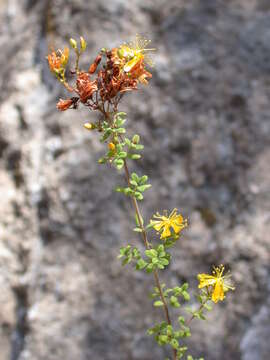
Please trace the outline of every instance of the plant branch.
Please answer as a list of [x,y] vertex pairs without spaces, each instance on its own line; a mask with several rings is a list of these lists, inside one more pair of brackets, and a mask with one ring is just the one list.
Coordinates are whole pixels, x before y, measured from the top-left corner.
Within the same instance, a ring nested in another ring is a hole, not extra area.
[[[139,226],[141,230],[142,236],[146,249],[151,249],[151,246],[147,238],[147,234],[143,224],[142,217],[136,197],[132,197],[132,201],[136,215],[138,220]],[[163,304],[163,307],[165,315],[168,325],[171,325],[171,320],[170,318],[168,306],[163,293],[160,282],[157,269],[153,271],[155,282],[155,283],[159,291],[160,297]],[[129,186],[130,186],[130,176],[129,171],[126,160],[124,160],[124,167],[126,180]],[[174,360],[178,359],[177,358],[177,353],[176,349],[173,349]]]
[[200,306],[197,311],[195,311],[188,321],[187,320],[186,326],[189,326],[192,321],[196,316],[195,314],[198,313],[200,313],[204,307],[205,305],[209,300],[209,298],[206,298],[205,300]]

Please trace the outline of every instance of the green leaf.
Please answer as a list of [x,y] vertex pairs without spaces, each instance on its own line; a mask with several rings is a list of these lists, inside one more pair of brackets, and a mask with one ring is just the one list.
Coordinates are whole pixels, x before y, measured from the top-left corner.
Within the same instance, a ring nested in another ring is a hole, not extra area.
[[182,290],[185,291],[188,289],[189,285],[188,283],[184,283],[181,287]]
[[141,155],[139,154],[129,154],[129,158],[133,160],[137,160],[141,158]]
[[171,336],[173,332],[173,328],[172,325],[167,325],[166,330],[167,330],[167,334]]
[[126,121],[125,116],[119,115],[119,113],[115,115],[115,125],[118,127],[122,126]]
[[157,307],[163,306],[163,302],[159,300],[154,302],[154,306]]
[[180,325],[184,325],[185,323],[185,318],[183,316],[179,316],[178,319],[178,321]]
[[163,345],[168,343],[168,336],[164,335],[159,335],[158,339],[160,344]]
[[118,143],[117,145],[116,143],[116,149],[118,153],[122,151],[122,145]]
[[176,339],[172,339],[170,342],[170,344],[174,349],[178,349],[179,345],[178,341]]
[[112,134],[112,130],[109,128],[110,129],[106,130],[100,140],[101,142],[105,142],[110,136]]
[[212,309],[212,306],[209,304],[205,303],[204,305],[204,309],[205,308],[209,311],[213,310]]
[[182,293],[182,289],[179,287],[174,287],[173,290],[175,296],[180,296]]
[[125,195],[133,195],[133,191],[134,192],[131,188],[127,187],[126,189],[125,187],[123,191]]
[[190,299],[190,294],[189,296],[188,292],[184,291],[182,292],[182,296],[183,296],[185,301],[189,301]]
[[151,184],[146,184],[144,185],[138,186],[137,190],[141,192],[143,192],[151,187]]
[[165,266],[167,266],[169,263],[170,262],[166,259],[161,259],[160,258],[159,263]]
[[159,254],[160,256],[160,253],[164,251],[164,246],[165,245],[162,244],[158,245],[158,246],[156,250],[157,250]]
[[130,263],[130,262],[132,259],[133,258],[129,256],[125,258],[122,262],[122,266],[124,266],[129,263]]
[[138,175],[134,172],[131,174],[132,181],[133,180],[137,183],[141,182],[140,181],[140,179]]
[[121,159],[116,159],[115,158],[114,163],[116,166],[116,167],[118,170],[122,169],[123,165],[124,165],[124,161]]
[[135,246],[132,251],[133,258],[134,256],[136,259],[140,259],[141,255],[140,256],[140,252]]
[[137,183],[135,180],[130,180],[130,184],[136,187],[137,187],[138,184]]
[[179,303],[177,298],[175,296],[171,296],[170,299],[170,303],[173,307],[177,308],[180,307],[180,303]]
[[146,267],[147,264],[142,258],[138,260],[136,265],[136,269],[139,270],[141,270]]
[[198,313],[198,318],[202,320],[206,320],[206,317],[202,314],[204,313]]
[[146,175],[144,175],[140,178],[139,183],[141,184],[145,184],[148,180],[148,176]]
[[116,113],[115,117],[122,119],[126,118],[126,115],[128,115],[124,112],[120,112]]
[[124,134],[126,132],[125,128],[118,128],[114,130],[116,131],[116,132],[120,134]]
[[144,145],[140,144],[136,145],[135,144],[135,149],[138,150],[143,150],[144,149]]
[[146,267],[146,269],[147,273],[151,273],[153,271],[154,267],[154,265],[152,264],[148,264]]
[[141,193],[136,191],[135,194],[136,199],[139,200],[143,200],[143,195]]
[[162,258],[166,257],[167,253],[165,251],[161,251],[159,254],[159,257]]
[[127,156],[127,152],[123,151],[121,151],[118,153],[118,157],[121,158],[126,158]]
[[151,258],[153,257],[157,257],[158,254],[156,250],[155,249],[151,249],[149,250],[145,250],[145,255]]
[[132,230],[135,232],[141,233],[143,230],[141,228],[137,227]]
[[164,296],[167,297],[168,297],[169,293],[173,291],[173,289],[169,288],[164,291]]

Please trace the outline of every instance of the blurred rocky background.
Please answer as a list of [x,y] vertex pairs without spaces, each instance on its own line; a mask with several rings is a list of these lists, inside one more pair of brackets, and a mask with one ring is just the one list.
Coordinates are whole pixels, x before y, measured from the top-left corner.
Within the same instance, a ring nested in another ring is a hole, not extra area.
[[207,322],[192,324],[193,336],[189,344],[195,357],[203,356],[208,360],[268,360],[270,352],[269,338],[270,332],[270,146],[270,0],[0,0],[0,189],[0,360],[149,360],[166,358],[166,349],[160,348],[144,333],[160,315],[160,309],[154,309],[146,295],[153,283],[150,276],[121,267],[117,257],[119,247],[131,242],[140,246],[140,240],[132,230],[133,213],[130,205],[123,196],[112,191],[115,185],[124,184],[122,174],[96,162],[104,151],[96,135],[86,131],[82,125],[95,117],[83,109],[61,113],[56,111],[56,100],[66,94],[48,70],[45,57],[50,46],[63,47],[70,37],[84,36],[90,46],[82,59],[85,64],[91,63],[100,48],[116,46],[140,33],[150,38],[157,49],[151,84],[124,98],[122,109],[128,112],[130,133],[140,132],[145,147],[144,158],[137,162],[136,172],[150,175],[153,188],[146,193],[143,212],[147,219],[157,210],[179,208],[191,224],[175,248],[172,265],[162,276],[170,286],[189,281],[194,289],[197,285],[196,273],[208,271],[213,264],[223,263],[231,269],[237,290],[228,295],[225,303],[216,305]]

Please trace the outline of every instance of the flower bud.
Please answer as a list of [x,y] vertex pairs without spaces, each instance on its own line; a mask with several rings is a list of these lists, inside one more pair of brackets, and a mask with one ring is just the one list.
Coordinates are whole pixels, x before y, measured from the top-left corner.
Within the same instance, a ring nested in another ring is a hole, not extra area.
[[69,48],[66,47],[62,53],[61,55],[60,62],[61,60],[61,64],[64,68],[67,65],[69,57]]
[[115,144],[111,142],[108,144],[108,146],[109,150],[114,151],[115,149]]
[[95,60],[90,66],[88,71],[90,74],[94,74],[102,58],[101,55],[98,55]]
[[77,44],[76,40],[75,40],[72,38],[70,38],[70,44],[72,48],[77,49]]
[[81,36],[80,39],[80,47],[82,52],[84,52],[86,50],[87,44],[84,38]]
[[89,123],[85,123],[84,126],[87,130],[94,130],[95,128],[95,124]]

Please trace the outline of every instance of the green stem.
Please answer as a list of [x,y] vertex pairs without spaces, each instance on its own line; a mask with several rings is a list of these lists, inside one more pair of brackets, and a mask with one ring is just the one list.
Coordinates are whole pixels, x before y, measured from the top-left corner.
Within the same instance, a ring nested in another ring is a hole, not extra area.
[[[135,197],[131,197],[133,206],[137,217],[143,240],[146,249],[151,249],[151,246],[147,238],[147,234],[143,224],[141,212],[136,198]],[[170,318],[168,306],[163,293],[160,282],[157,269],[153,271],[156,286],[158,289],[163,306],[164,312],[168,325],[171,325],[171,320]],[[125,175],[128,186],[131,186],[130,181],[130,175],[126,160],[124,158],[124,165]],[[107,111],[106,113],[104,106],[103,105],[103,109],[99,107],[99,109],[103,115],[104,115],[107,120],[110,120],[110,115]],[[177,350],[173,348],[173,360],[177,360]],[[121,135],[119,137],[123,143],[123,141]]]
[[190,318],[187,322],[186,325],[187,326],[189,326],[192,321],[195,317],[195,315],[194,314],[197,313],[198,313],[203,309],[205,304],[210,300],[209,297],[200,305],[200,306],[197,311],[194,312],[194,313]]
[[[138,221],[144,243],[146,249],[151,249],[151,246],[147,238],[147,234],[143,224],[142,217],[139,207],[138,203],[135,197],[132,197],[132,202]],[[162,290],[157,270],[154,270],[153,272],[156,286],[158,289],[163,306],[164,312],[168,325],[171,325],[171,320],[170,318],[168,306],[164,296],[164,294]],[[130,176],[129,171],[126,160],[124,160],[124,167],[126,179],[129,187],[130,185]],[[173,359],[176,360],[177,358],[177,353],[176,349],[173,349]]]
[[76,55],[75,68],[76,73],[79,74],[80,70],[79,72],[79,61],[81,53],[80,52],[76,47],[75,51]]

